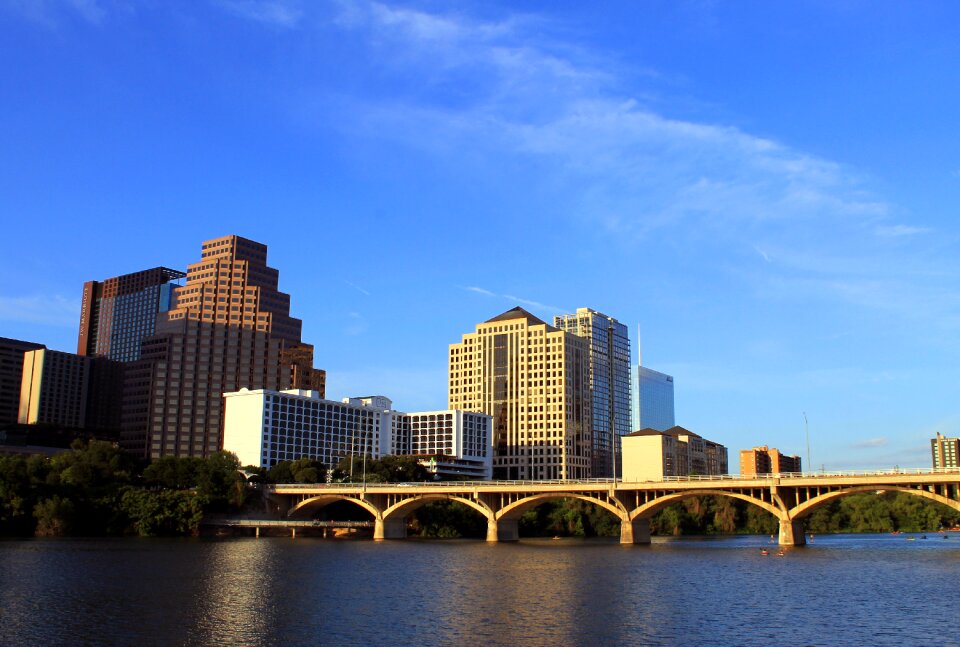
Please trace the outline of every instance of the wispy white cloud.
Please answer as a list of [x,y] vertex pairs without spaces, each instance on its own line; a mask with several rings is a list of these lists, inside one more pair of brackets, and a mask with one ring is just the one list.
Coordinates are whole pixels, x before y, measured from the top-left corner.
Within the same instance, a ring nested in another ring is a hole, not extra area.
[[257,22],[279,27],[290,28],[295,27],[299,22],[303,14],[302,10],[299,5],[290,1],[276,0],[216,0],[217,4],[236,16]]
[[878,437],[869,439],[849,445],[850,449],[873,449],[887,446],[890,443],[886,437]]
[[[903,216],[901,209],[870,190],[870,178],[838,161],[824,158],[733,125],[692,117],[681,118],[660,108],[670,102],[645,99],[657,94],[656,88],[637,87],[633,70],[577,46],[570,34],[539,15],[518,14],[483,20],[458,11],[436,11],[361,1],[339,4],[335,24],[365,38],[366,53],[382,72],[408,81],[400,94],[348,97],[339,105],[345,118],[333,120],[359,135],[394,141],[463,163],[463,150],[477,151],[491,168],[490,160],[518,159],[536,170],[529,178],[557,195],[555,217],[610,235],[625,249],[644,244],[655,233],[665,234],[678,245],[691,240],[704,258],[720,258],[710,248],[751,249],[771,265],[743,279],[755,284],[757,296],[773,299],[800,298],[882,309],[912,321],[920,317],[944,327],[960,319],[960,300],[949,295],[960,271],[950,257],[938,264],[942,277],[929,277],[929,253],[916,247],[926,242],[927,227],[889,223]],[[758,240],[762,234],[762,249],[745,241]],[[900,241],[894,253],[891,240]],[[300,20],[300,27],[316,21]]]
[[903,225],[888,225],[884,226],[878,226],[875,230],[875,234],[882,237],[897,237],[910,236],[918,234],[927,233],[931,231],[929,228]]
[[371,296],[371,293],[367,290],[352,282],[348,280],[344,279],[344,283],[351,287],[355,289],[366,296]]
[[68,16],[76,16],[89,23],[95,25],[101,25],[107,17],[110,10],[119,9],[126,11],[130,10],[126,3],[103,0],[7,0],[0,4],[0,10],[5,10],[29,21],[51,28],[56,27],[61,20]]
[[500,294],[484,288],[474,286],[462,287],[462,289],[488,297],[494,297],[510,301],[522,305],[542,310],[547,310],[560,313],[561,309],[555,306],[537,301],[523,298],[509,294]]
[[[862,190],[863,179],[844,165],[799,151],[768,137],[757,136],[728,125],[682,119],[659,113],[639,100],[644,93],[622,89],[629,71],[550,35],[549,24],[532,15],[513,16],[497,21],[481,21],[455,13],[435,13],[363,2],[350,4],[343,25],[352,30],[367,30],[383,65],[417,73],[417,89],[400,100],[361,102],[351,108],[362,118],[364,131],[378,137],[401,139],[406,144],[459,155],[465,146],[495,154],[523,155],[532,158],[563,187],[576,187],[565,203],[568,216],[598,224],[625,240],[644,236],[657,229],[693,222],[709,225],[730,236],[754,222],[785,222],[837,218],[871,220],[888,215],[891,206]],[[450,92],[432,93],[433,88],[457,87],[456,101],[444,100]]]
[[464,288],[465,290],[492,297],[499,296],[495,294],[495,293],[480,287],[473,286],[469,286]]
[[561,308],[549,304],[545,304],[537,301],[526,299],[512,295],[507,294],[502,297],[508,300],[514,301],[520,304],[543,310],[549,310],[559,312]]
[[75,299],[68,299],[59,295],[34,295],[16,297],[0,296],[0,320],[27,323],[32,323],[56,326],[71,327],[76,326],[79,320],[80,302]]

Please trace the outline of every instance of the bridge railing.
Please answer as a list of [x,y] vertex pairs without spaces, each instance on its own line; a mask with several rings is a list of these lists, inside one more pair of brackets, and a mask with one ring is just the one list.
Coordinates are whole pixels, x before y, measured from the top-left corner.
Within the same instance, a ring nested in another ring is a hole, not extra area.
[[837,470],[809,472],[792,472],[752,475],[729,474],[717,475],[668,476],[659,481],[655,480],[630,480],[606,478],[587,479],[513,480],[447,481],[380,483],[324,483],[264,484],[263,488],[268,491],[274,491],[278,488],[311,490],[361,487],[366,490],[391,489],[401,487],[429,487],[459,489],[478,487],[549,485],[610,485],[640,483],[646,484],[657,483],[735,481],[768,481],[773,480],[887,476],[894,475],[919,475],[960,474],[960,468],[890,468],[870,470]]
[[309,489],[326,488],[361,487],[368,489],[406,487],[426,487],[465,488],[479,486],[501,485],[506,486],[524,486],[532,484],[542,485],[597,484],[612,484],[622,482],[622,479],[602,478],[590,479],[514,480],[446,481],[402,482],[385,483],[377,482],[353,482],[300,484],[302,483],[286,484],[267,484],[263,486],[266,490],[271,491],[279,486],[285,489]]
[[722,475],[704,475],[670,476],[664,477],[663,482],[713,481],[720,480],[763,480],[804,478],[802,479],[855,477],[859,476],[870,477],[896,475],[923,475],[960,474],[960,468],[896,468],[864,470],[825,470],[810,472],[789,472],[749,475],[730,474]]

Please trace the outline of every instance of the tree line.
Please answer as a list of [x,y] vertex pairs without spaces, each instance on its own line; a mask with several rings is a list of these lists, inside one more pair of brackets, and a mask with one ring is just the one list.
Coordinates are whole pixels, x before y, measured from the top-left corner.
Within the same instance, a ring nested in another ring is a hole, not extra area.
[[220,451],[206,458],[163,457],[146,463],[109,442],[76,440],[68,451],[52,456],[0,456],[0,536],[83,536],[122,535],[158,536],[197,535],[204,515],[212,513],[234,513],[263,509],[259,493],[250,483],[319,483],[327,480],[341,482],[394,482],[431,480],[433,476],[412,457],[387,456],[379,460],[347,457],[331,470],[318,461],[307,459],[279,463],[268,470],[250,466],[242,468],[235,454]]
[[[840,533],[930,532],[940,529],[960,526],[960,512],[935,502],[903,492],[854,493],[829,502],[804,519],[805,531],[819,534]],[[651,534],[662,536],[754,534],[771,535],[778,533],[778,521],[773,515],[747,502],[722,496],[690,497],[666,507],[651,518]],[[620,520],[607,511],[582,499],[571,498],[549,501],[524,513],[519,521],[519,535],[530,537],[615,537],[620,535]],[[486,530],[486,519],[469,507],[455,502],[426,504],[415,513],[412,526],[422,537],[484,537]]]
[[[241,466],[235,454],[220,452],[205,458],[164,457],[147,463],[104,441],[76,441],[70,450],[49,458],[40,456],[0,456],[0,536],[197,535],[203,516],[212,513],[238,513],[249,508],[262,509],[259,491],[250,483],[397,482],[421,482],[435,479],[414,457],[388,456],[378,459],[347,457],[332,469],[310,458],[281,462],[268,469]],[[859,493],[835,499],[805,518],[806,531],[816,533],[855,532],[928,532],[960,525],[960,512],[934,502],[902,492]],[[719,495],[689,498],[664,508],[651,519],[651,533],[670,536],[712,534],[775,534],[778,530],[777,520],[767,512],[746,502]],[[521,536],[611,537],[620,535],[620,521],[603,508],[579,499],[563,499],[547,502],[525,513],[518,522]],[[410,520],[413,533],[426,537],[485,537],[487,520],[473,509],[455,502],[432,502],[418,509]],[[346,504],[324,509],[332,513],[365,514],[360,509]]]

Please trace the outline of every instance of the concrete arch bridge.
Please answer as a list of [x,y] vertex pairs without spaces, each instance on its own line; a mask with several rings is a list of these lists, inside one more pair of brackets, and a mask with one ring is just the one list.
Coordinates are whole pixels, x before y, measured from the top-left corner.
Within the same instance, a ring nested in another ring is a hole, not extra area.
[[338,501],[348,501],[369,512],[374,520],[374,539],[399,539],[406,536],[406,518],[419,507],[431,501],[455,501],[472,508],[487,519],[487,540],[493,542],[518,540],[518,522],[523,513],[551,499],[572,498],[584,500],[608,511],[621,521],[621,543],[642,544],[650,542],[650,518],[664,507],[689,497],[706,495],[725,496],[746,501],[771,513],[779,521],[779,544],[784,545],[804,545],[803,519],[819,507],[840,497],[859,492],[900,491],[938,502],[960,511],[960,470],[886,470],[860,473],[783,474],[754,477],[727,476],[717,477],[679,477],[659,482],[627,482],[604,479],[570,481],[496,481],[372,484],[283,484],[263,486],[272,510],[292,519],[313,517],[325,506]]

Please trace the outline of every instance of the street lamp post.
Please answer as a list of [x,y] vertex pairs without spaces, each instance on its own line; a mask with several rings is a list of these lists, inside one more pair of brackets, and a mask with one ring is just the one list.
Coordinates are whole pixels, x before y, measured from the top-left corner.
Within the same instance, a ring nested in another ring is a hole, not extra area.
[[812,466],[810,456],[810,443],[808,423],[807,417],[804,411],[803,414],[805,425],[806,442],[807,450],[807,460],[808,470],[812,469]]

